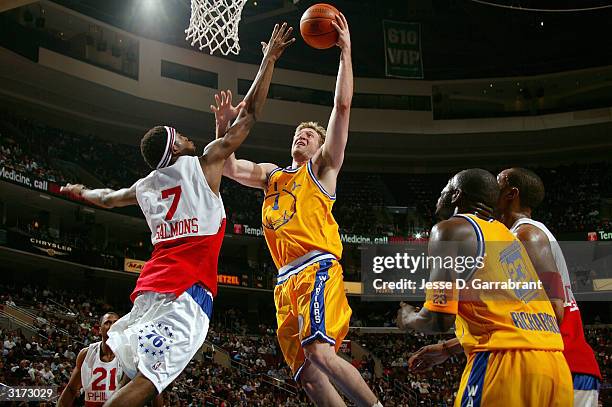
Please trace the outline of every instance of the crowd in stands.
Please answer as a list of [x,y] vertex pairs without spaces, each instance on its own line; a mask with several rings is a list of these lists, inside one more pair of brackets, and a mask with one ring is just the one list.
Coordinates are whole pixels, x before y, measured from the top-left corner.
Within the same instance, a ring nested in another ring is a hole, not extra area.
[[107,141],[91,135],[76,134],[49,126],[41,122],[4,112],[0,112],[0,145],[10,148],[9,154],[5,154],[6,162],[0,160],[0,165],[7,166],[61,184],[78,181],[69,165],[62,165],[62,161],[78,165],[91,174],[100,181],[100,185],[92,185],[96,187],[103,185],[113,188],[126,187],[148,173],[147,166],[141,158],[138,146]]
[[429,400],[436,406],[446,405],[451,406],[456,396],[457,389],[465,363],[465,356],[454,356],[444,364],[433,368],[429,373],[414,373],[407,368],[409,356],[423,346],[435,343],[439,340],[444,340],[453,337],[449,335],[433,337],[415,333],[408,335],[376,335],[360,334],[358,329],[351,339],[380,358],[384,371],[384,377],[389,377],[407,386],[414,392],[419,400]]
[[[164,395],[164,405],[169,406],[301,406],[310,405],[304,393],[292,379],[291,373],[283,361],[275,336],[273,324],[266,320],[255,324],[247,319],[237,308],[215,310],[208,337],[209,346],[201,356],[194,359],[180,377],[168,387]],[[0,327],[1,354],[0,363],[0,383],[7,385],[57,385],[60,389],[67,384],[79,350],[99,339],[99,317],[112,307],[93,292],[50,289],[28,285],[0,284],[0,307],[14,307],[33,316],[36,333]],[[349,334],[352,345],[363,347],[367,355],[351,361],[386,406],[406,406],[419,405],[447,407],[453,404],[466,357],[457,356],[428,372],[417,374],[406,368],[409,355],[420,347],[450,337],[445,335],[435,337],[416,334],[387,334],[365,333],[358,327]],[[596,353],[604,379],[602,402],[610,401],[612,385],[612,328],[604,326],[588,326],[585,335]],[[229,364],[220,363],[213,352],[223,352],[230,360]],[[378,361],[380,367],[378,375],[375,367]],[[378,324],[369,320],[365,325]]]
[[610,230],[610,219],[600,216],[601,198],[612,197],[612,163],[605,162],[596,164],[576,166],[568,165],[555,168],[541,168],[538,172],[546,188],[546,193],[544,201],[534,216],[550,226],[553,231],[586,232],[598,230]]
[[[0,112],[0,166],[60,184],[83,181],[75,173],[75,164],[90,174],[95,188],[104,185],[115,188],[130,185],[149,171],[141,158],[138,146],[112,142],[90,135],[76,134],[49,126],[37,121],[5,112]],[[434,213],[436,201],[450,174],[367,174],[342,172],[339,178],[334,215],[337,219],[342,233],[351,234],[400,236],[415,235],[429,229],[435,221]],[[601,199],[612,196],[612,167],[610,161],[593,164],[575,164],[553,168],[536,168],[544,182],[547,190],[545,201],[535,216],[550,225],[554,232],[582,232],[610,226],[608,219],[600,213]],[[254,189],[244,188],[229,180],[223,180],[222,191],[229,221],[235,224],[246,224],[252,227],[261,225],[260,213],[262,192]]]

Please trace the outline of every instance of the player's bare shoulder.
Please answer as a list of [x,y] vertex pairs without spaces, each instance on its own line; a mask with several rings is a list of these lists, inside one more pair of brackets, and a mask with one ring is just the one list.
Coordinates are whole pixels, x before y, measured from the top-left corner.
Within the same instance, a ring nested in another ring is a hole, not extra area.
[[550,244],[548,237],[545,232],[536,226],[528,223],[524,223],[519,226],[516,230],[516,235],[519,240],[523,242],[527,242],[545,244],[543,243]]
[[430,240],[439,241],[463,241],[473,236],[473,229],[468,220],[462,217],[452,217],[448,219],[441,221],[432,228],[430,235]]

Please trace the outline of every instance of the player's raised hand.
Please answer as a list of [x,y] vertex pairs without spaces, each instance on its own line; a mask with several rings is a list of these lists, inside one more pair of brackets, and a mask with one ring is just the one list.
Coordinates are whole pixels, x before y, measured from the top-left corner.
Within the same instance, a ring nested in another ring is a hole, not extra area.
[[295,38],[291,36],[293,31],[293,27],[288,27],[286,22],[280,26],[276,24],[268,42],[261,42],[263,54],[265,58],[269,58],[273,61],[277,60],[288,46],[295,42]]
[[226,91],[222,91],[214,95],[216,105],[210,105],[211,110],[215,116],[217,128],[221,129],[222,132],[226,131],[228,126],[238,115],[241,108],[246,104],[243,100],[235,106],[232,105],[232,93],[230,89]]
[[345,17],[342,13],[336,14],[336,21],[331,22],[332,26],[336,29],[339,35],[336,45],[341,48],[342,51],[350,51],[351,47],[351,42],[349,28],[348,23]]
[[434,366],[442,363],[450,357],[450,354],[446,348],[441,344],[435,344],[429,345],[423,347],[413,354],[410,357],[408,361],[408,368],[417,372],[422,372],[429,369]]

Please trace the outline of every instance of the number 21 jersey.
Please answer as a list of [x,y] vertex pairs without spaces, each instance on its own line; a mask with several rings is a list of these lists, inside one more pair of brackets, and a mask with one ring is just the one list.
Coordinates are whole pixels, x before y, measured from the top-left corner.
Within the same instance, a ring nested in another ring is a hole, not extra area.
[[118,388],[123,373],[117,357],[113,358],[110,362],[104,362],[100,359],[101,347],[102,342],[97,342],[89,345],[85,358],[81,367],[81,382],[84,392],[86,407],[102,407],[105,401],[109,399]]

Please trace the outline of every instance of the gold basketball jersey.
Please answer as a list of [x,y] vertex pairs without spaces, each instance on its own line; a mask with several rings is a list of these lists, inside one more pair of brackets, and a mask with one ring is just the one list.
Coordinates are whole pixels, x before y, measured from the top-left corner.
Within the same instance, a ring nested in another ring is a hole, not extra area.
[[484,266],[469,273],[458,273],[457,278],[465,281],[465,289],[454,289],[449,292],[438,290],[430,290],[426,292],[427,299],[424,306],[431,311],[456,314],[456,334],[466,352],[513,349],[563,350],[563,344],[554,312],[525,249],[519,240],[500,222],[493,220],[485,220],[473,215],[455,215],[465,219],[471,224],[477,236],[477,256],[484,256]]
[[265,191],[265,196],[262,208],[262,221],[265,238],[275,264],[279,268],[296,259],[314,250],[330,253],[340,260],[342,253],[342,245],[337,224],[332,214],[332,208],[335,201],[335,195],[330,195],[322,186],[313,172],[310,160],[307,164],[295,169],[287,168],[278,168],[271,172]]

